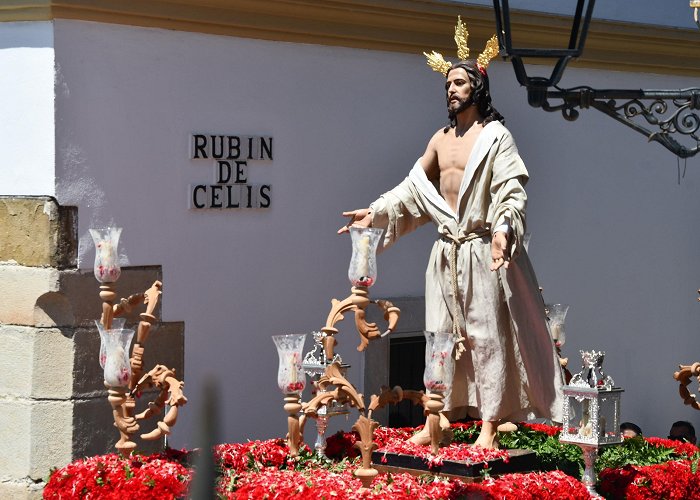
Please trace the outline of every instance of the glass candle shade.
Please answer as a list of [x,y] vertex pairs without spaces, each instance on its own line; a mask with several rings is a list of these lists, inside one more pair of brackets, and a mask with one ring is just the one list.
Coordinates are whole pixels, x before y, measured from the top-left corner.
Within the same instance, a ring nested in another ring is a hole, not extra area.
[[100,336],[100,346],[99,359],[100,365],[104,370],[106,359],[107,353],[105,344],[104,339],[105,334],[113,335],[115,331],[119,331],[123,329],[125,322],[125,318],[112,318],[112,329],[108,330],[105,329],[102,324],[99,320],[95,320],[95,323],[98,329]]
[[302,352],[307,334],[288,334],[273,336],[272,338],[277,348],[279,359],[277,382],[280,389],[284,394],[299,394],[304,390],[305,384],[305,373],[302,367]]
[[90,229],[90,233],[93,239],[96,249],[94,268],[94,274],[96,279],[101,283],[112,283],[117,281],[121,272],[118,254],[118,244],[122,228],[112,227],[101,229]]
[[425,332],[426,342],[425,359],[424,384],[427,390],[433,392],[443,392],[448,391],[451,387],[454,369],[454,359],[452,355],[455,343],[455,339],[453,333],[439,332]]
[[352,255],[348,272],[348,278],[353,286],[370,287],[375,283],[377,275],[376,260],[376,251],[383,229],[371,228],[350,227],[350,231],[352,242]]
[[553,341],[558,348],[565,344],[566,337],[565,330],[565,319],[570,306],[566,304],[552,304],[545,306],[548,319],[549,319],[549,326]]
[[129,359],[129,351],[131,342],[134,334],[134,330],[126,329],[109,329],[111,330],[100,329],[101,340],[105,350],[104,373],[104,380],[106,384],[111,387],[123,387],[128,385],[131,377],[131,371]]

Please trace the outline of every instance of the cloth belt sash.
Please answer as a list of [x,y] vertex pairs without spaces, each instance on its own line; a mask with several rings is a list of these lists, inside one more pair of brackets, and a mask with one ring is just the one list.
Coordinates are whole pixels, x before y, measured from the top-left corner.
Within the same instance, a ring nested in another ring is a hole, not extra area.
[[458,292],[457,257],[459,247],[464,243],[486,236],[490,236],[490,230],[487,228],[478,228],[468,233],[464,228],[458,227],[456,221],[450,221],[450,223],[443,223],[438,227],[438,231],[443,240],[451,244],[450,255],[450,263],[451,285],[453,297],[453,334],[457,343],[456,359],[460,359],[461,355],[466,349],[464,345],[465,338],[460,331],[459,321],[456,315],[461,314],[464,318],[466,326],[466,319],[461,308],[459,307]]

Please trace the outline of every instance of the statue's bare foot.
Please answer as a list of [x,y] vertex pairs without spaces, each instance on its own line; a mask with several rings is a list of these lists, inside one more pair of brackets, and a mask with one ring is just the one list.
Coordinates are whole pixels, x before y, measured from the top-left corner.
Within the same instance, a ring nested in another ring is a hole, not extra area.
[[451,424],[448,418],[444,414],[440,413],[440,424],[441,434],[440,446],[448,446],[451,444],[454,434],[453,430],[451,428]]
[[[444,414],[440,412],[440,423],[441,435],[440,446],[446,446],[451,443],[453,435],[450,422]],[[412,436],[408,441],[415,444],[424,446],[431,444],[431,438],[428,423],[428,419],[426,422],[422,430]]]
[[443,429],[441,438],[440,443],[439,443],[441,447],[445,447],[449,446],[452,442],[454,437],[454,432],[450,429],[446,429],[448,430],[444,430]]
[[517,425],[511,422],[504,422],[497,426],[497,431],[503,433],[507,433],[514,432],[518,429]]
[[491,435],[485,436],[482,431],[474,444],[475,446],[479,446],[485,449],[498,449],[499,445],[497,437],[495,434]]
[[431,441],[429,429],[428,429],[427,424],[424,428],[412,436],[408,441],[415,444],[424,446],[426,445],[430,445]]
[[498,449],[497,430],[497,422],[489,421],[483,421],[482,428],[480,433],[474,445],[487,449]]

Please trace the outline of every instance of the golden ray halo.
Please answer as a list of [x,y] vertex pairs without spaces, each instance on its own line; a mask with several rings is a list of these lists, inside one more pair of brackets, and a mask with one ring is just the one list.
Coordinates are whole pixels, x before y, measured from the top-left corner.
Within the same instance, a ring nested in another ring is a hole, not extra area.
[[[465,24],[461,20],[461,16],[458,16],[454,39],[457,46],[457,54],[460,60],[468,59],[470,51],[467,43],[469,34]],[[499,54],[499,47],[496,35],[493,35],[487,42],[485,48],[477,58],[477,66],[484,74],[491,60]],[[452,65],[449,61],[444,58],[441,53],[432,50],[431,54],[424,52],[428,66],[435,71],[446,75]]]

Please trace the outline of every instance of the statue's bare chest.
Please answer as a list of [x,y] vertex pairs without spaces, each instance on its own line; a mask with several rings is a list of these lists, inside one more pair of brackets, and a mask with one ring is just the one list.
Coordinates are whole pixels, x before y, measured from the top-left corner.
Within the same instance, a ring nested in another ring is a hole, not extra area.
[[474,148],[478,134],[471,133],[460,137],[456,137],[451,134],[447,134],[437,146],[438,163],[441,172],[457,169],[458,170],[464,170]]

